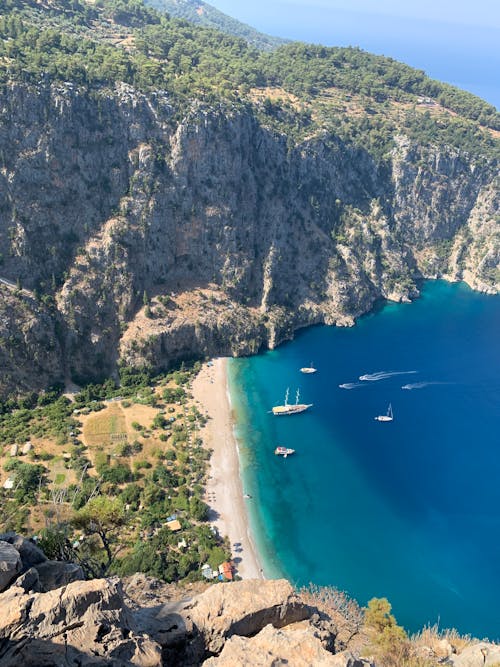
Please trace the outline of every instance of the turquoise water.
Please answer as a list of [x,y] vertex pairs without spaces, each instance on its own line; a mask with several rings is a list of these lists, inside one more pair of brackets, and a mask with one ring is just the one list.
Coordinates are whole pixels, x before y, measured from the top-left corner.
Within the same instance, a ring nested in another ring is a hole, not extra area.
[[[440,282],[426,283],[420,299],[411,304],[387,304],[359,320],[353,329],[319,326],[300,332],[293,341],[256,357],[232,360],[229,365],[231,395],[236,414],[244,490],[253,496],[247,500],[253,532],[268,576],[284,575],[297,584],[330,584],[349,592],[363,604],[373,596],[388,596],[399,622],[412,632],[428,622],[495,639],[500,638],[500,345],[500,298],[474,293],[463,285]],[[300,386],[302,401],[315,404],[308,412],[288,417],[275,417],[268,412],[273,405],[282,403],[287,386],[292,396]],[[277,444],[294,448],[297,454],[285,460],[272,454]],[[394,411],[394,422],[378,423],[373,416],[385,413],[390,401]],[[302,375],[298,369],[312,361],[319,370],[315,375]],[[379,380],[360,381],[358,376],[385,372]]]

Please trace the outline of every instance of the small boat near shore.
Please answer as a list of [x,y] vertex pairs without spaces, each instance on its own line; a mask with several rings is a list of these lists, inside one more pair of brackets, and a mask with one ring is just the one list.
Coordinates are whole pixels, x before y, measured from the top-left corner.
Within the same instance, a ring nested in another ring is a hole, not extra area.
[[385,415],[380,415],[373,418],[377,421],[384,422],[389,422],[393,421],[393,413],[392,406],[393,405],[389,404],[387,412]]
[[284,457],[284,458],[295,453],[295,449],[287,448],[282,446],[278,446],[275,450],[275,455],[280,455]]
[[303,404],[299,403],[299,398],[300,394],[299,389],[297,389],[296,396],[296,400],[295,404],[289,404],[288,401],[289,392],[289,388],[287,388],[285,396],[285,401],[284,405],[280,405],[272,408],[272,413],[276,416],[295,414],[302,412],[310,408],[314,404]]

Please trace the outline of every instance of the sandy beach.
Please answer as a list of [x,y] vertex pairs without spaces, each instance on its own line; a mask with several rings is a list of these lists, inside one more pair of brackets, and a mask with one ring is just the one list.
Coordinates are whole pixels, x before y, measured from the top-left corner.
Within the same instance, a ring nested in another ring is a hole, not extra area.
[[216,526],[220,535],[229,537],[236,572],[242,579],[264,578],[255,548],[251,539],[245,503],[253,500],[244,498],[239,469],[237,443],[234,437],[230,403],[227,390],[226,359],[220,357],[209,364],[205,363],[193,384],[193,396],[200,405],[200,409],[210,417],[202,435],[205,447],[213,449],[210,465],[210,471],[206,489],[206,502],[210,506],[212,516],[211,523]]

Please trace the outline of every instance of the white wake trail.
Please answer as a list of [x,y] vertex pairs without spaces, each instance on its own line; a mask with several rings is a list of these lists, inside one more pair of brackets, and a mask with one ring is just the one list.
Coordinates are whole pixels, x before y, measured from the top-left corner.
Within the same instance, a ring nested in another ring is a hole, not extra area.
[[453,384],[448,382],[434,381],[421,381],[423,382],[413,383],[407,384],[402,386],[401,389],[405,390],[409,390],[420,389],[428,386],[435,385],[446,385]]
[[364,381],[378,381],[389,378],[394,376],[410,374],[415,374],[419,371],[412,370],[410,371],[381,371],[374,373],[370,374],[366,374],[359,377],[359,380]]

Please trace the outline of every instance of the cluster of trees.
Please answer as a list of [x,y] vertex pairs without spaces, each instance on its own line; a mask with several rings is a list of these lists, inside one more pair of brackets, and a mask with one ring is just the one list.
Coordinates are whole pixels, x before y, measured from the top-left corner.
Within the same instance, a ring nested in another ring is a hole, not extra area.
[[[267,53],[255,48],[244,39],[170,17],[144,5],[142,0],[98,0],[92,8],[75,0],[62,0],[52,7],[53,27],[41,27],[34,15],[36,4],[22,0],[7,0],[7,10],[0,19],[0,82],[13,78],[31,82],[62,80],[93,87],[124,81],[142,90],[167,89],[180,105],[195,97],[211,101],[222,98],[241,101],[249,89],[256,86],[279,86],[308,102],[330,87],[342,89],[348,94],[363,95],[379,104],[386,100],[415,101],[415,96],[429,97],[465,118],[493,129],[500,129],[500,115],[493,106],[469,93],[431,79],[424,73],[392,59],[367,53],[358,48],[330,48],[300,43],[289,43]],[[134,32],[133,46],[126,50],[113,46],[106,37],[110,20]],[[281,120],[292,128],[298,120],[287,110]],[[367,133],[359,127],[352,132]]]
[[[187,407],[189,383],[201,367],[198,361],[190,367],[184,366],[166,375],[152,378],[148,372],[122,368],[120,388],[112,380],[84,387],[72,403],[56,393],[25,397],[30,407],[19,407],[19,399],[13,402],[0,418],[0,438],[3,443],[22,440],[34,435],[34,429],[44,426],[43,436],[57,439],[58,428],[71,429],[70,456],[65,458],[65,466],[74,470],[77,481],[64,487],[49,484],[49,461],[55,457],[31,449],[31,462],[15,457],[6,457],[3,468],[15,482],[12,490],[0,490],[0,507],[2,511],[2,529],[26,530],[26,522],[34,508],[44,508],[48,527],[43,532],[43,546],[52,557],[75,560],[81,563],[89,576],[101,576],[110,572],[129,573],[140,570],[170,581],[186,577],[200,578],[200,565],[207,560],[217,565],[230,555],[225,546],[206,524],[209,508],[203,500],[204,485],[209,454],[196,434],[206,420],[195,406]],[[166,445],[141,458],[144,445],[137,440],[131,443],[122,442],[112,447],[101,446],[91,458],[87,447],[78,440],[78,423],[74,421],[73,410],[87,412],[107,398],[121,398],[128,395],[127,405],[145,400],[161,409],[148,425],[139,424],[138,437],[150,437],[155,433]],[[165,526],[166,518],[174,514],[181,523],[185,547],[178,548],[179,534],[173,533]],[[165,413],[180,411],[174,423]],[[85,537],[77,547],[73,546],[81,530]]]
[[77,423],[72,416],[73,407],[67,398],[60,396],[47,403],[47,394],[41,394],[35,402],[33,407],[27,407],[25,402],[32,403],[32,395],[18,399],[9,399],[2,404],[2,411],[0,415],[0,442],[4,444],[23,443],[31,437],[53,437],[61,445],[68,441],[70,432],[77,427]]
[[[251,27],[221,12],[211,5],[197,1],[180,3],[175,0],[148,0],[148,4],[175,17],[183,19],[201,26],[214,28],[228,34],[243,38],[252,46],[261,50],[271,50],[286,42],[284,39],[263,34]],[[203,11],[198,11],[201,5]]]
[[409,101],[409,95],[414,96],[429,97],[466,118],[478,121],[482,124],[493,129],[500,129],[500,113],[490,104],[470,93],[429,78],[422,70],[418,70],[388,57],[374,55],[357,48],[325,47],[294,42],[268,54],[260,60],[262,71],[270,85],[278,85],[300,96],[316,95],[326,88],[334,87],[343,89],[351,93],[362,94],[380,101],[390,98],[402,101]]

